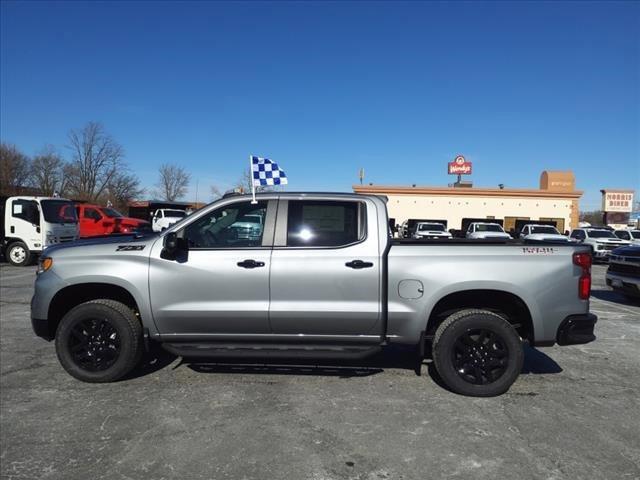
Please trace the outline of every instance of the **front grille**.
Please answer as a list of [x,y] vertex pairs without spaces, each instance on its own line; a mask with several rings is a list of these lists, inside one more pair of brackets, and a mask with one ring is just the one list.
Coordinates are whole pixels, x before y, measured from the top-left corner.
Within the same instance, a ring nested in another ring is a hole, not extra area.
[[66,242],[73,241],[74,240],[74,236],[66,236],[64,237],[59,237],[59,242],[64,243],[62,242]]
[[613,245],[604,244],[606,245],[599,245],[600,249],[610,250],[614,250],[622,245],[613,244]]
[[640,266],[635,265],[631,265],[620,263],[611,263],[609,267],[608,272],[613,273],[617,273],[623,275],[640,278]]

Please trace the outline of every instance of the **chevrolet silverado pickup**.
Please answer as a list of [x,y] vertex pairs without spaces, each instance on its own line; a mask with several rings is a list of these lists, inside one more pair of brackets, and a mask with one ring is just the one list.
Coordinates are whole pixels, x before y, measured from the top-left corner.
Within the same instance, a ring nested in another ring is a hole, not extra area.
[[[36,334],[54,342],[59,360],[66,372],[85,382],[111,382],[123,377],[135,367],[150,342],[158,342],[172,354],[200,359],[233,358],[241,360],[283,358],[346,361],[365,358],[395,345],[407,345],[417,360],[431,359],[440,377],[453,392],[474,396],[492,396],[506,392],[519,375],[523,362],[523,341],[535,346],[580,344],[594,341],[595,315],[589,313],[591,248],[577,244],[521,243],[505,240],[442,240],[394,239],[390,236],[385,198],[353,194],[279,193],[258,194],[255,204],[247,196],[231,196],[218,200],[156,235],[81,240],[70,246],[49,247],[41,257],[31,307],[32,325]],[[248,218],[253,228],[245,229]]]

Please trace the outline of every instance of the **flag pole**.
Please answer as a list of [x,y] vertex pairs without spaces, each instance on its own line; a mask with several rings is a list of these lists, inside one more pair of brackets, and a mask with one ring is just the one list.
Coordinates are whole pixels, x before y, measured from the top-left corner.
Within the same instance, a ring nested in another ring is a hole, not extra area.
[[255,193],[255,185],[253,175],[253,170],[252,155],[250,155],[249,158],[250,165],[250,169],[249,171],[251,184],[252,192],[252,199],[251,204],[257,204]]

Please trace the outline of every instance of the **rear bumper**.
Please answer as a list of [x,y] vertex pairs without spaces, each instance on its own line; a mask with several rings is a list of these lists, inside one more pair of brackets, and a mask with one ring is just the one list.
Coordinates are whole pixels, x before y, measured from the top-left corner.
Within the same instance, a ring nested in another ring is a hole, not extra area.
[[597,316],[590,313],[585,314],[571,315],[564,319],[557,331],[557,344],[562,345],[584,344],[594,341],[596,338],[594,332],[595,325],[597,321]]

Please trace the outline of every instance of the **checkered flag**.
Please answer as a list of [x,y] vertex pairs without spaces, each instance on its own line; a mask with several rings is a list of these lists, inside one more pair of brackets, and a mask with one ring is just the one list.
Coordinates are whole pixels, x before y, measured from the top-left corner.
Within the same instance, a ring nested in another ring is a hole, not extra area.
[[251,156],[252,181],[254,187],[265,186],[283,185],[288,183],[286,175],[284,171],[280,169],[277,163],[269,159],[255,156]]

